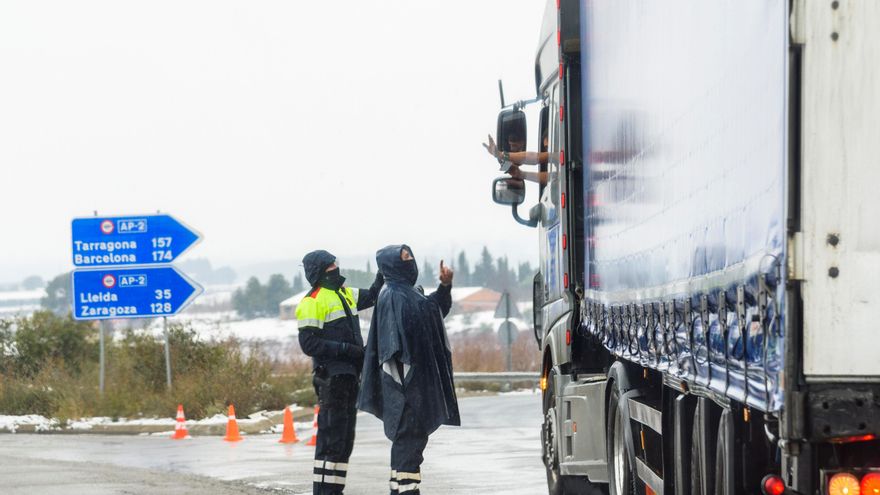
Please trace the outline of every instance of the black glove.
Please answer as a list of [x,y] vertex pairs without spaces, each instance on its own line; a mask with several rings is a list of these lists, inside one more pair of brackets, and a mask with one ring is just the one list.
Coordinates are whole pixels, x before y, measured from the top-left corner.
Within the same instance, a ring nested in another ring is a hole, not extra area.
[[355,359],[362,359],[364,356],[364,349],[360,346],[356,344],[342,343],[339,351],[340,355],[350,358]]
[[384,285],[384,277],[381,272],[377,272],[375,279],[371,287],[380,288]]

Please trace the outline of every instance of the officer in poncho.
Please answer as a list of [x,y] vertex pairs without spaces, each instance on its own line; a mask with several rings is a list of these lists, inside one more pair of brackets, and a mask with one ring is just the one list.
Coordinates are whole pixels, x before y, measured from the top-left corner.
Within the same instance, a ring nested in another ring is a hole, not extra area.
[[443,321],[452,304],[451,296],[452,270],[440,264],[440,287],[428,297],[415,287],[418,276],[418,269],[410,248],[405,245],[392,245],[377,251],[377,264],[386,282],[376,303],[368,337],[358,408],[373,414],[384,422],[385,435],[392,441],[390,486],[392,494],[418,495],[421,478],[420,467],[429,435],[441,425],[461,425],[453,381],[451,354]]

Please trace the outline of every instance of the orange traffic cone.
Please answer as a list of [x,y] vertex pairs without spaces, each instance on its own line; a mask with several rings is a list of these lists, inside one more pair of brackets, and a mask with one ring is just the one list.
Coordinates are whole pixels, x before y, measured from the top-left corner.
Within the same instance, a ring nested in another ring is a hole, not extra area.
[[223,439],[224,441],[233,442],[244,440],[240,435],[235,415],[234,406],[230,403],[228,411],[228,421],[226,431],[226,435]]
[[182,404],[179,404],[178,406],[176,418],[175,431],[171,439],[179,440],[182,439],[190,438],[187,430],[185,426],[185,419],[184,412]]
[[317,440],[318,417],[320,406],[316,404],[314,412],[314,416],[313,427],[315,430],[309,441],[308,441],[306,445],[311,446],[316,446]]
[[289,407],[285,407],[283,422],[283,431],[281,439],[280,438],[279,443],[296,443],[300,440],[296,436],[295,429],[293,423],[293,419],[292,414]]

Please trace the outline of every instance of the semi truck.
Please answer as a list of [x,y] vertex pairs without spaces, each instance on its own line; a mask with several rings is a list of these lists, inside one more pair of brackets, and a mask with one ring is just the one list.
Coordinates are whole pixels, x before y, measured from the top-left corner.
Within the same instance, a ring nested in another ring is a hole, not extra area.
[[[542,453],[549,493],[672,494],[880,494],[880,103],[880,1],[857,0],[550,0],[546,6],[533,68],[536,93],[502,106],[497,122],[498,159],[513,169],[493,182],[493,201],[510,206],[515,220],[538,231],[540,263],[534,282],[534,332],[542,357]],[[539,158],[536,171],[513,159],[517,139],[524,139]]]

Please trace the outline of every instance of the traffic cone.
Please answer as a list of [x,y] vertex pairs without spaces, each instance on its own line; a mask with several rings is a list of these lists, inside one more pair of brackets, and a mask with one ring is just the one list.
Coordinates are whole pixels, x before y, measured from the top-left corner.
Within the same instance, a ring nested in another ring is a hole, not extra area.
[[318,417],[320,406],[316,404],[314,412],[314,416],[313,427],[315,431],[306,445],[311,446],[316,446],[317,442]]
[[177,411],[175,429],[174,433],[171,439],[178,440],[183,439],[190,438],[187,430],[185,426],[185,419],[184,412],[182,404],[179,404]]
[[295,429],[293,423],[293,419],[292,414],[289,407],[285,407],[284,413],[283,424],[283,431],[281,439],[280,438],[279,443],[296,443],[300,440],[296,436]]
[[230,403],[228,411],[228,421],[226,431],[226,435],[223,439],[224,441],[233,442],[240,441],[244,439],[240,436],[239,430],[236,419],[235,414],[234,406]]

